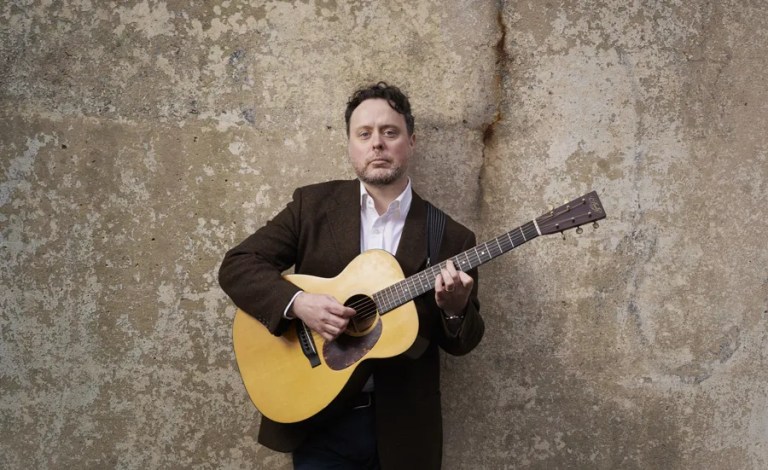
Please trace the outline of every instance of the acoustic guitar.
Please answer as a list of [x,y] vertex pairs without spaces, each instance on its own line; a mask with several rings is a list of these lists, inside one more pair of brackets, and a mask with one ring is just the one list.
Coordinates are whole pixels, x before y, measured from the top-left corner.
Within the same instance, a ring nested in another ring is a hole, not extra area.
[[[436,264],[406,279],[394,256],[382,250],[369,250],[359,255],[335,278],[324,278],[295,274],[283,276],[306,292],[330,295],[356,311],[346,331],[333,341],[326,341],[298,320],[280,336],[273,336],[262,323],[241,310],[236,311],[233,328],[234,350],[238,366],[248,394],[259,411],[274,422],[290,423],[305,420],[320,412],[338,395],[358,365],[367,359],[388,358],[404,353],[415,343],[418,330],[418,318],[413,299],[433,289],[435,278],[446,262]],[[465,272],[489,261],[539,236],[558,233],[587,224],[605,218],[605,212],[597,193],[593,191],[500,236],[450,258],[456,268]]]

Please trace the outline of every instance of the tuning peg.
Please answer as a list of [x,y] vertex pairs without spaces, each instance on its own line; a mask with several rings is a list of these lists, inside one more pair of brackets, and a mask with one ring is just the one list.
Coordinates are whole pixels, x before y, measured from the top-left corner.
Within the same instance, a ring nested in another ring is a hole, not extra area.
[[597,221],[594,221],[592,225],[595,230],[599,228],[599,225]]
[[581,233],[582,235],[583,231],[582,227],[578,227],[576,230],[576,233],[580,235]]
[[562,238],[564,240],[566,240],[566,237],[564,232],[561,232]]

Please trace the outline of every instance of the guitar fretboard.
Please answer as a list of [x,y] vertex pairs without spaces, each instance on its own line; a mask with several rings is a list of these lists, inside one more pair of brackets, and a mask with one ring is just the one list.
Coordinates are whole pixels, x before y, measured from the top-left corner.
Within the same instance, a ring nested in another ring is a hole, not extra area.
[[[474,247],[451,258],[450,259],[458,270],[466,272],[495,258],[535,238],[539,235],[536,225],[531,221],[494,239]],[[447,262],[443,262],[432,266],[391,286],[373,294],[373,298],[380,315],[396,308],[433,289],[436,277]]]

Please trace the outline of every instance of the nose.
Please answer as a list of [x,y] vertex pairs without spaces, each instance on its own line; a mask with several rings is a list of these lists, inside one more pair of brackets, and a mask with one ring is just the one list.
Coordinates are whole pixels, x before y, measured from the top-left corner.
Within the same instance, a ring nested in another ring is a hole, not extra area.
[[373,136],[372,137],[372,145],[373,149],[377,149],[379,150],[383,148],[383,140],[378,132],[374,132]]

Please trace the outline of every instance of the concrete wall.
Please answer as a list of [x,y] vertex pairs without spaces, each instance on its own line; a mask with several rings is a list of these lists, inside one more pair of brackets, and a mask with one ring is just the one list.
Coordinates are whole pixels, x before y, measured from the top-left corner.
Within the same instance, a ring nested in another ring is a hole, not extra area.
[[410,93],[417,118],[418,156],[413,175],[416,189],[488,239],[542,214],[548,206],[596,189],[609,214],[599,230],[537,240],[481,268],[481,299],[488,328],[483,344],[468,357],[444,359],[445,468],[576,468],[751,469],[768,467],[768,252],[767,248],[768,110],[768,6],[763,1],[391,1],[185,1],[5,0],[0,7],[0,468],[288,468],[290,459],[256,445],[258,415],[244,392],[230,346],[233,308],[217,286],[216,271],[224,251],[279,211],[296,185],[352,175],[346,161],[342,106],[354,87],[384,78]]

